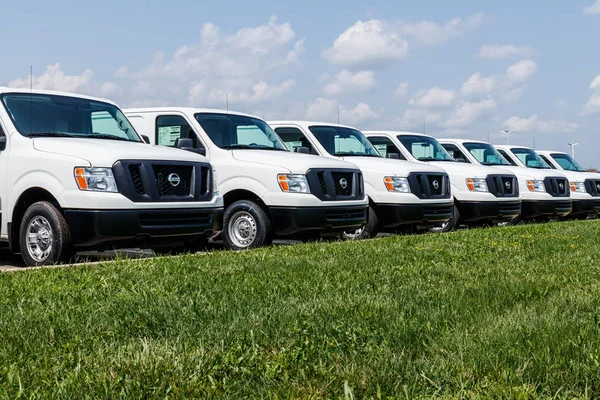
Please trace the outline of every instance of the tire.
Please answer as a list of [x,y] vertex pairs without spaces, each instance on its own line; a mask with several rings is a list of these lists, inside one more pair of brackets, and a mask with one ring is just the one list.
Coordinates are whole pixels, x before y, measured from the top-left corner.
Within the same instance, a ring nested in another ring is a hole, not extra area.
[[376,214],[373,208],[369,205],[368,212],[367,223],[362,227],[354,231],[346,231],[341,234],[341,240],[359,240],[371,238],[377,236],[378,230],[378,219]]
[[21,221],[19,235],[22,258],[27,266],[37,266],[50,265],[70,261],[73,257],[75,253],[71,245],[70,229],[64,217],[53,204],[45,201],[41,201],[33,204],[26,211]]
[[460,214],[456,204],[455,203],[453,210],[453,215],[451,219],[446,223],[442,224],[441,226],[437,227],[430,228],[430,232],[439,233],[443,233],[451,231],[457,227],[458,227],[460,219]]
[[272,229],[270,219],[261,207],[253,201],[247,200],[241,200],[232,204],[225,210],[223,224],[223,231],[222,235],[225,246],[229,249],[236,250],[243,250],[260,247],[271,244],[273,237]]

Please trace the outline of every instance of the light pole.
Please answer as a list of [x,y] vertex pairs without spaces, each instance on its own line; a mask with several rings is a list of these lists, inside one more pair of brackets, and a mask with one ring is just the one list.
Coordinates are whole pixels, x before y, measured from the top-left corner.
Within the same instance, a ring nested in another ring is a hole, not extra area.
[[499,132],[507,134],[507,144],[510,145],[510,136],[511,134],[516,132],[516,130],[508,130],[506,129]]
[[571,158],[575,159],[575,146],[579,144],[580,143],[570,143],[570,141],[568,144],[571,148]]

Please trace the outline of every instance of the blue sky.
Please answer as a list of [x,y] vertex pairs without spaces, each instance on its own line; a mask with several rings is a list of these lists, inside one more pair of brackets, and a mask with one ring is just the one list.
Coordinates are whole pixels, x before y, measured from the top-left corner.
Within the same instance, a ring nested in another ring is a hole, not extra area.
[[487,139],[489,129],[492,142],[504,143],[506,139],[497,132],[502,129],[516,129],[511,142],[545,149],[568,150],[567,141],[580,142],[575,155],[586,166],[600,167],[598,124],[600,117],[600,54],[594,44],[600,36],[600,0],[546,1],[373,1],[369,2],[315,1],[291,2],[274,1],[236,2],[109,0],[92,5],[87,2],[65,0],[52,2],[36,1],[2,3],[3,15],[7,16],[0,27],[6,60],[0,71],[0,85],[29,86],[29,65],[34,65],[34,87],[79,92],[110,98],[122,106],[187,105],[224,108],[228,96],[230,109],[254,113],[267,119],[278,118],[337,120],[338,110],[341,122],[365,129],[424,130],[435,136]]

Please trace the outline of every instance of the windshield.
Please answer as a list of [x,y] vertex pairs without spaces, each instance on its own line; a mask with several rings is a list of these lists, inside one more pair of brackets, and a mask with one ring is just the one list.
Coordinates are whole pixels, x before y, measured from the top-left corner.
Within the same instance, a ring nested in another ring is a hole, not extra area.
[[526,148],[512,148],[511,151],[525,166],[529,168],[544,169],[551,169],[551,167],[544,161],[539,156],[536,152],[530,149]]
[[485,165],[511,165],[492,145],[485,143],[464,143],[463,145],[480,164]]
[[550,155],[564,170],[581,172],[585,172],[585,169],[575,160],[567,154],[555,153]]
[[238,149],[267,150],[288,151],[280,139],[266,122],[260,119],[246,116],[231,114],[209,113],[198,113],[194,115],[198,122],[214,144],[223,149]]
[[119,108],[111,104],[82,98],[56,95],[18,93],[20,94],[2,94],[2,101],[18,132],[24,136],[31,137],[68,137],[106,139],[141,142],[140,138]]
[[435,139],[427,136],[413,135],[399,135],[397,138],[407,150],[411,153],[413,157],[420,161],[455,161],[439,142]]
[[359,131],[351,128],[332,126],[312,126],[308,128],[329,154],[336,156],[361,156],[382,157],[364,135]]

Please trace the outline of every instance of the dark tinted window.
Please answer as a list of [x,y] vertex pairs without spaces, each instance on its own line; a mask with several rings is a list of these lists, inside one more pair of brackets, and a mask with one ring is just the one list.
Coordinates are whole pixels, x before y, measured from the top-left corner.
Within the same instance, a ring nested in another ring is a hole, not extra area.
[[513,160],[504,150],[498,149],[498,152],[508,161],[510,165],[514,166],[518,166],[516,162],[513,161]]
[[450,144],[442,144],[442,145],[454,159],[458,160],[462,160],[463,162],[470,163],[470,162],[465,155],[456,145]]
[[369,141],[360,131],[344,127],[334,126],[310,126],[309,128],[315,137],[328,153],[335,156],[367,156],[382,157]]
[[554,153],[550,155],[564,170],[581,172],[585,172],[585,168],[584,168],[575,160],[567,154],[559,153]]
[[539,156],[553,169],[557,169],[556,168],[545,155],[540,154]]
[[526,167],[540,169],[550,169],[550,166],[540,158],[538,154],[534,151],[528,148],[511,148],[511,151]]
[[371,143],[380,154],[385,157],[389,154],[397,154],[401,160],[407,160],[398,148],[392,141],[392,140],[387,137],[381,136],[371,137],[368,138]]
[[463,143],[463,145],[478,162],[483,165],[509,165],[509,163],[504,156],[499,153],[493,146],[487,143],[470,142],[468,143]]
[[297,128],[289,127],[282,127],[274,129],[275,131],[285,144],[289,150],[294,151],[299,147],[304,147],[308,148],[311,154],[318,154],[310,142],[301,130]]
[[172,147],[175,145],[175,141],[179,138],[188,138],[192,139],[194,143],[194,147],[202,147],[199,143],[197,136],[185,118],[179,115],[168,115],[164,116],[159,116],[156,121],[156,144],[158,145]]

